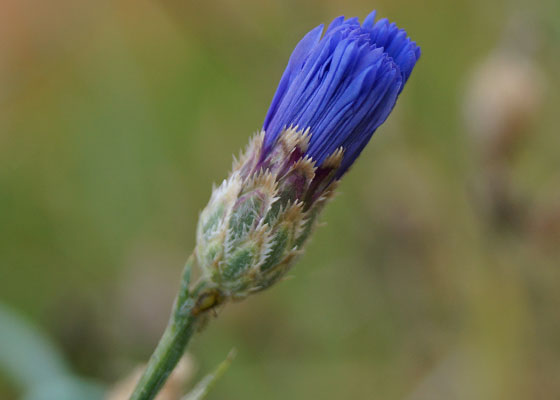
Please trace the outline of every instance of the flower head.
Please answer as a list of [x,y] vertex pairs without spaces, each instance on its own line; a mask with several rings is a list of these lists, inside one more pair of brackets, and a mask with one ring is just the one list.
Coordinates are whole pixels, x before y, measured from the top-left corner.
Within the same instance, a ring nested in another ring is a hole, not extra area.
[[375,23],[375,10],[360,24],[357,18],[345,19],[341,15],[332,22],[322,38],[323,26],[319,26],[308,33],[295,48],[279,84],[262,127],[266,133],[261,157],[265,157],[275,144],[284,128],[297,127],[302,130],[309,129],[310,141],[306,154],[319,166],[340,147],[344,150],[344,156],[335,178],[340,178],[352,164],[368,142],[375,130],[386,120],[420,56],[420,48],[408,38],[406,32],[384,18]]
[[384,122],[392,109],[420,54],[419,48],[407,37],[406,32],[385,20],[374,23],[375,13],[371,13],[360,26],[357,19],[336,18],[321,39],[322,25],[307,34],[294,50],[265,119],[263,132],[255,136],[246,151],[234,165],[232,173],[213,193],[209,203],[200,215],[197,234],[196,260],[201,268],[203,281],[209,285],[213,305],[231,298],[242,298],[253,292],[265,289],[283,277],[302,250],[317,222],[320,211],[333,194],[338,180],[356,159],[377,127]]

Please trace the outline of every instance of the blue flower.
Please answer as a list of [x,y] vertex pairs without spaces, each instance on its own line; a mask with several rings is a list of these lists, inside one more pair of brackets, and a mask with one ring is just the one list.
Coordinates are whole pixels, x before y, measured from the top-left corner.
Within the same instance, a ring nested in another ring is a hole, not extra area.
[[286,69],[280,81],[263,125],[265,136],[262,155],[271,150],[283,129],[296,126],[301,130],[309,128],[311,136],[306,155],[312,158],[319,166],[338,148],[344,148],[344,156],[336,177],[340,178],[354,162],[368,142],[376,129],[386,120],[420,56],[420,48],[408,38],[406,32],[386,19],[381,19],[374,24],[375,10],[360,24],[357,18],[344,19],[343,15],[333,20],[322,39],[323,24],[312,30],[301,40],[292,53]]

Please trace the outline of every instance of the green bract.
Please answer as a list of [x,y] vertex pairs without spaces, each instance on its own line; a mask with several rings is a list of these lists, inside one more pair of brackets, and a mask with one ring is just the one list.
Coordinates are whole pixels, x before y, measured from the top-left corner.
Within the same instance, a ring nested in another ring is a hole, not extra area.
[[[336,182],[329,178],[325,188],[317,186],[316,171],[313,161],[303,156],[308,143],[308,134],[291,129],[284,131],[273,151],[264,159],[259,158],[263,140],[263,134],[254,137],[240,161],[235,162],[230,175],[220,186],[214,189],[209,203],[200,215],[197,232],[196,260],[202,272],[202,280],[209,289],[219,291],[219,296],[215,296],[217,303],[229,298],[234,299],[245,298],[248,294],[267,288],[284,276],[302,250],[307,239],[316,223],[316,216],[331,196]],[[322,178],[329,177],[329,164],[333,171],[342,158],[342,151],[338,153],[322,167]]]

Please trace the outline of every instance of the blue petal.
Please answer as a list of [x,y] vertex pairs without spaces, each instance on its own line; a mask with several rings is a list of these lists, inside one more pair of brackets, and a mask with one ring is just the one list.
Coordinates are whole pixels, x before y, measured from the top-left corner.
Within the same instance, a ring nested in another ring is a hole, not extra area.
[[375,10],[360,24],[357,18],[344,19],[343,15],[332,21],[321,40],[322,25],[305,36],[295,49],[280,82],[264,122],[265,140],[262,151],[263,157],[272,148],[283,128],[297,126],[301,129],[310,129],[311,136],[307,155],[320,164],[339,147],[344,148],[344,158],[335,178],[340,178],[352,164],[367,144],[375,130],[384,122],[392,110],[420,55],[420,48],[407,37],[406,32],[384,18],[375,23]]
[[326,33],[324,34],[327,34],[339,26],[344,22],[345,17],[344,16],[340,16],[336,18],[335,18],[328,27]]
[[374,10],[366,17],[363,24],[361,25],[365,28],[370,28],[370,30],[373,26],[374,21],[376,16],[376,10]]
[[310,50],[319,42],[324,26],[321,24],[305,35],[295,48],[289,60],[288,65],[280,81],[276,92],[271,103],[269,110],[265,118],[264,127],[265,131],[268,125],[285,93],[294,78],[305,62]]

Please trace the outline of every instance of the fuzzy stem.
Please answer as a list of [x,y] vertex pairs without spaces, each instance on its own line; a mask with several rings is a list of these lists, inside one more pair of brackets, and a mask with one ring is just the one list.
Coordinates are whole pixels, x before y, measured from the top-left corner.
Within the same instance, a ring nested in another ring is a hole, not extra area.
[[162,387],[184,353],[186,347],[196,327],[199,316],[193,311],[198,295],[203,288],[202,285],[189,292],[190,272],[195,258],[191,255],[185,266],[179,292],[175,300],[172,313],[165,331],[149,361],[147,366],[132,395],[129,400],[150,400],[154,398]]

